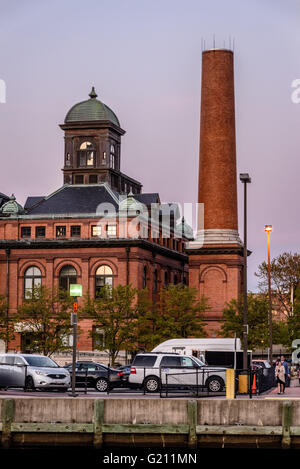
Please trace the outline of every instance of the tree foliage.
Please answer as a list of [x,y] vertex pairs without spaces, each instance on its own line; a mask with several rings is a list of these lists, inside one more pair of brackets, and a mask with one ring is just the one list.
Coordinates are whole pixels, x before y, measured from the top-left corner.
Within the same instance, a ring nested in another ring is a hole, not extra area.
[[202,337],[206,336],[204,328],[205,325],[203,317],[203,312],[208,309],[208,304],[203,296],[199,302],[197,298],[198,293],[196,289],[181,284],[175,285],[170,284],[167,288],[161,290],[160,295],[160,300],[157,305],[158,311],[158,327],[160,331],[159,341],[175,338]]
[[23,330],[32,334],[32,341],[27,347],[31,352],[40,353],[49,356],[56,352],[69,351],[70,347],[67,341],[67,336],[71,334],[72,330],[70,323],[70,314],[73,302],[67,291],[58,291],[53,293],[46,287],[40,286],[34,288],[31,298],[26,298],[16,314],[14,319]]
[[[205,336],[202,312],[208,307],[204,299],[197,301],[197,291],[187,286],[179,285],[172,285],[160,292],[160,299],[155,305],[152,301],[147,290],[137,290],[130,285],[126,286],[119,285],[115,288],[104,287],[101,291],[101,295],[93,300],[87,296],[85,300],[84,312],[94,321],[94,328],[91,333],[94,338],[95,348],[101,350],[106,350],[110,356],[111,363],[114,364],[120,351],[125,350],[133,352],[141,350],[150,351],[161,342],[165,340],[178,337]],[[104,342],[97,340],[102,333]]]
[[[268,343],[268,301],[265,295],[248,294],[248,345],[249,349],[262,348],[262,346],[266,347]],[[221,328],[222,334],[225,337],[233,336],[236,332],[236,336],[242,340],[243,338],[243,301],[241,297],[239,300],[234,299],[230,301],[224,310],[223,315],[223,324]]]
[[14,331],[13,320],[7,316],[7,303],[5,297],[1,296],[0,297],[0,340],[2,340],[6,343],[13,339],[14,337]]
[[201,337],[205,337],[206,335],[204,328],[203,312],[209,308],[204,298],[199,301],[197,299],[197,290],[181,284],[175,285],[170,284],[167,288],[160,290],[159,299],[154,305],[147,297],[147,293],[142,293],[144,300],[139,302],[138,314],[136,328],[136,340],[139,346],[145,350],[151,350],[160,343],[166,340],[174,338]]
[[120,285],[114,288],[108,286],[101,288],[101,293],[97,298],[93,299],[87,296],[85,300],[83,311],[89,315],[93,319],[94,325],[94,330],[90,333],[96,340],[99,335],[99,331],[103,331],[103,343],[95,340],[95,349],[106,350],[109,354],[111,363],[113,366],[120,351],[121,350],[131,350],[133,347],[133,342],[134,338],[133,334],[134,322],[136,318],[136,304],[135,299],[138,291],[130,285]]
[[[273,307],[284,313],[287,318],[293,316],[293,310],[296,297],[296,292],[297,288],[300,284],[300,255],[296,253],[292,254],[292,253],[285,252],[272,260],[271,259],[270,266],[272,297]],[[258,270],[255,274],[259,279],[259,283],[258,284],[261,292],[267,293],[268,289],[268,264],[264,262],[259,265]]]
[[[249,349],[266,349],[269,345],[269,338],[268,299],[267,295],[250,293],[248,297],[248,343]],[[222,330],[222,336],[227,337],[233,336],[235,332],[238,338],[243,339],[243,301],[241,297],[239,300],[232,300],[224,310]],[[281,344],[290,347],[295,333],[300,339],[300,307],[299,312],[293,316],[289,317],[286,321],[272,321],[272,340],[273,344]]]

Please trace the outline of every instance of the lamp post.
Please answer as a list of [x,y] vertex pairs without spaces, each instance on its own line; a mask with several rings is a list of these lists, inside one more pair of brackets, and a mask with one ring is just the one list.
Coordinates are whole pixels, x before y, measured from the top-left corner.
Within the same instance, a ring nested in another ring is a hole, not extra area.
[[251,183],[251,179],[248,173],[240,173],[240,180],[244,185],[244,241],[243,252],[244,262],[244,266],[243,299],[243,368],[245,371],[248,367],[248,313],[247,290],[247,183]]
[[267,233],[268,249],[268,300],[269,310],[268,314],[269,336],[269,361],[272,366],[273,349],[272,344],[272,309],[271,288],[271,278],[270,257],[270,234],[272,231],[272,225],[265,225],[265,232]]
[[70,296],[74,298],[73,309],[73,313],[71,313],[71,324],[73,327],[73,342],[72,365],[72,377],[71,388],[72,390],[70,395],[73,397],[78,397],[75,391],[76,381],[76,360],[77,338],[77,330],[78,318],[77,314],[78,308],[78,304],[77,297],[82,295],[82,284],[70,284]]

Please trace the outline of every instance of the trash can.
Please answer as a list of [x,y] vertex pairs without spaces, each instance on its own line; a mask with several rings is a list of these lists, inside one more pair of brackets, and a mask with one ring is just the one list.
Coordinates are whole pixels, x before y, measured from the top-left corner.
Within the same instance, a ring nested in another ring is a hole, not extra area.
[[238,378],[238,385],[239,383],[238,390],[239,394],[247,394],[248,392],[248,374],[240,374]]

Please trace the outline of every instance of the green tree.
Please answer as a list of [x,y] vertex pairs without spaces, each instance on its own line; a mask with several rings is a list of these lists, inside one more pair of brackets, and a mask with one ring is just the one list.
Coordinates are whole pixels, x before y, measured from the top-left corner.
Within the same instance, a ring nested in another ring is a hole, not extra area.
[[0,297],[0,340],[3,340],[7,346],[7,343],[14,338],[14,317],[8,317],[7,312],[7,303],[5,297],[1,296]]
[[[271,280],[272,298],[273,308],[285,314],[287,318],[292,316],[296,297],[296,292],[297,288],[300,284],[300,255],[296,253],[292,254],[292,253],[285,252],[271,260],[270,266]],[[259,279],[258,285],[261,292],[267,294],[268,292],[268,264],[264,262],[259,265],[257,272],[255,274]]]
[[[249,328],[248,335],[248,343],[249,349],[262,348],[262,344],[268,344],[268,301],[265,295],[248,294],[248,324]],[[243,301],[241,297],[239,300],[234,299],[229,302],[223,312],[223,324],[221,328],[222,336],[227,337],[233,336],[236,332],[236,336],[242,340],[243,336]]]
[[196,289],[181,284],[175,285],[170,284],[167,288],[160,291],[160,300],[157,305],[158,313],[156,320],[157,324],[157,339],[158,343],[164,340],[175,338],[202,337],[206,336],[204,325],[203,312],[209,308],[206,300],[203,296],[200,301],[197,298],[198,293]]
[[25,329],[32,334],[33,339],[28,347],[32,352],[41,353],[50,357],[54,352],[68,351],[71,349],[67,342],[67,337],[71,334],[72,330],[70,323],[70,313],[72,309],[72,300],[68,293],[64,291],[58,291],[53,293],[46,287],[40,286],[34,288],[31,298],[25,299],[16,316],[16,321],[23,324]]
[[289,315],[289,316],[286,322],[286,327],[287,331],[286,338],[284,344],[291,348],[292,341],[296,339],[300,339],[300,297],[299,286],[296,291],[293,308],[293,313]]
[[134,351],[138,350],[151,351],[160,341],[160,332],[158,322],[159,324],[159,316],[158,312],[149,296],[148,290],[146,289],[138,291],[137,312],[136,318],[133,331],[133,342],[135,350]]
[[[137,308],[136,304],[137,290],[130,285],[120,285],[114,288],[106,287],[101,288],[101,293],[97,298],[91,299],[88,295],[85,299],[85,303],[83,311],[93,319],[94,325],[93,331],[90,332],[95,341],[95,348],[99,350],[104,350],[109,353],[111,365],[114,365],[118,355],[121,350],[131,350],[135,348],[134,343],[135,338],[134,333],[134,328],[137,315]],[[103,337],[103,341],[99,340],[99,336],[102,331]]]

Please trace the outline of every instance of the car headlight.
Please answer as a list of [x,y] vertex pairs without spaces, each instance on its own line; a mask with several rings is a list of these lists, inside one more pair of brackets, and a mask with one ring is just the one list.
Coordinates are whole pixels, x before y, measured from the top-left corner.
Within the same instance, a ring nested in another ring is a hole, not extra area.
[[37,375],[46,376],[47,376],[47,373],[43,371],[38,370],[34,370],[34,371]]

